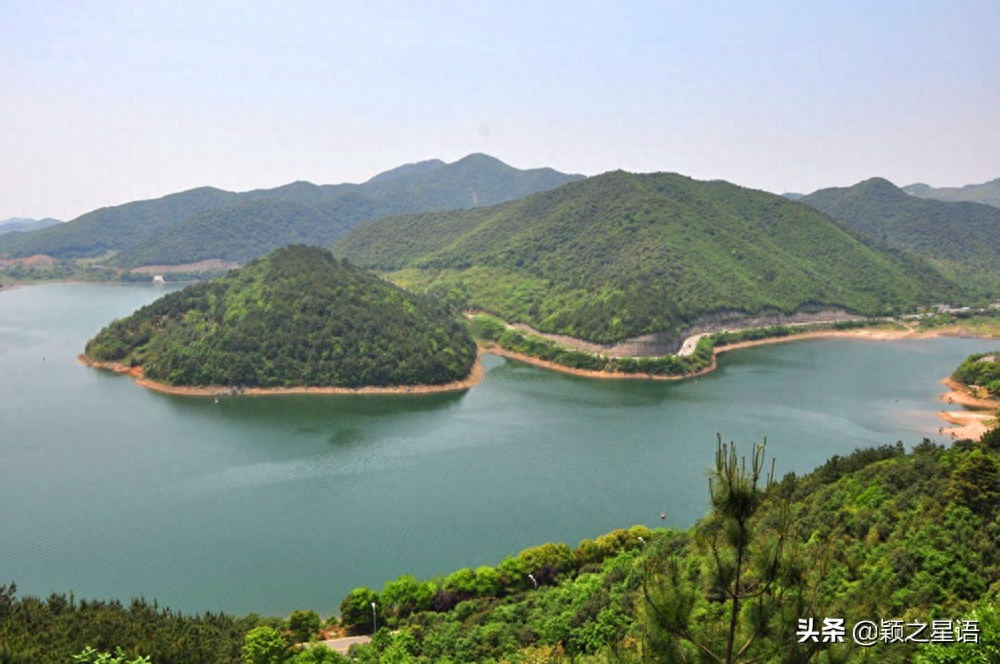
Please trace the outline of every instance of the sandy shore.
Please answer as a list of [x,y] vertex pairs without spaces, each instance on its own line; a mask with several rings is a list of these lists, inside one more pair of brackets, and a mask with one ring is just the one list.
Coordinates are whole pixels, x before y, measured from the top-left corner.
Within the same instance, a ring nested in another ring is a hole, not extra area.
[[[464,391],[481,382],[485,374],[482,364],[480,351],[468,377],[462,380],[439,385],[387,386],[371,386],[355,388],[343,387],[317,387],[243,388],[238,394],[242,396],[305,394],[337,395],[358,394],[422,394]],[[174,386],[148,379],[143,376],[141,367],[129,367],[120,363],[96,361],[82,353],[77,359],[87,366],[130,376],[134,378],[137,385],[148,389],[167,394],[189,396],[229,396],[232,392],[231,386]]]
[[997,421],[997,413],[1000,408],[1000,400],[980,398],[969,393],[965,386],[949,377],[940,382],[950,389],[939,397],[941,401],[979,410],[949,411],[939,411],[937,415],[953,426],[941,428],[941,432],[957,439],[973,439],[978,440]]

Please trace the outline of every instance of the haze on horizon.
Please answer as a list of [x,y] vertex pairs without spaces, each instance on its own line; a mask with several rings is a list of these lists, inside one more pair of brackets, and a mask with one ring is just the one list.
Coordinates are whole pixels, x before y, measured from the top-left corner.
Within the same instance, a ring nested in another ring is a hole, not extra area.
[[547,167],[589,175],[619,168],[635,172],[675,171],[701,179],[721,179],[778,193],[848,185],[878,174],[900,185],[921,181],[936,186],[957,186],[1000,178],[1000,6],[990,1],[870,3],[853,0],[835,3],[635,2],[622,6],[604,2],[488,3],[299,2],[286,6],[263,2],[61,2],[14,0],[0,4],[4,46],[0,67],[0,217],[73,218],[93,209],[207,185],[238,191],[308,180],[317,183],[360,182],[403,163],[439,158],[449,162],[473,152],[485,152],[519,168]]

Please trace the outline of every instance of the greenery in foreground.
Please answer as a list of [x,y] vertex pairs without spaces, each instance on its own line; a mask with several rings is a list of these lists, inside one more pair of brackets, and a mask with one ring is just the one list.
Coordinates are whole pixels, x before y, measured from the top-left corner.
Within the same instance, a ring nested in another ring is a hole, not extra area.
[[299,245],[282,249],[223,277],[170,293],[126,318],[111,323],[86,345],[86,354],[94,360],[142,366],[146,377],[173,385],[314,386],[376,386],[442,384],[467,377],[477,354],[475,345],[464,326],[434,300],[402,290],[331,256],[323,249]]
[[[210,662],[298,664],[305,662],[696,662],[914,662],[928,664],[1000,662],[1000,431],[994,428],[981,442],[959,441],[948,449],[925,441],[906,454],[901,442],[834,457],[810,474],[773,481],[762,444],[746,450],[720,443],[710,483],[711,512],[690,530],[652,530],[639,526],[581,542],[577,548],[551,543],[528,549],[493,566],[459,570],[445,577],[422,581],[406,574],[377,590],[357,587],[341,603],[341,621],[348,630],[367,634],[373,629],[371,603],[376,603],[379,632],[369,645],[354,646],[347,659],[321,647],[302,649],[293,645],[315,636],[321,621],[312,611],[296,611],[285,620],[213,615],[183,617],[137,599],[129,607],[113,602],[83,602],[55,594],[46,600],[16,597],[12,587],[0,588],[0,662],[65,662],[89,648],[91,662],[102,652],[109,662]],[[851,627],[860,620],[901,620],[905,635],[935,620],[978,620],[978,643],[927,644],[882,642],[865,649],[852,642]],[[813,619],[818,630],[825,618],[843,618],[848,631],[844,643],[801,642],[799,620]]]

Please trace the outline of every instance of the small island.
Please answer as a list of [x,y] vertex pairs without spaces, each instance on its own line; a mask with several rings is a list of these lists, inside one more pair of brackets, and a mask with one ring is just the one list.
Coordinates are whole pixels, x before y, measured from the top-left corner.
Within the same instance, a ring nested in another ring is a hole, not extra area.
[[143,385],[164,391],[192,394],[287,392],[401,392],[462,389],[474,382],[477,347],[463,323],[437,301],[401,289],[316,247],[299,245],[282,248],[227,275],[168,294],[126,318],[114,321],[88,342],[82,360],[87,364],[139,376]]

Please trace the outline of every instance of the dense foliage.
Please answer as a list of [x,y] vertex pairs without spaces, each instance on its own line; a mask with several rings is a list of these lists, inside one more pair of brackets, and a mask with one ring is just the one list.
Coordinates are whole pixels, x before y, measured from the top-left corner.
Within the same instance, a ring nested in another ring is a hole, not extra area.
[[295,243],[327,245],[344,232],[369,219],[400,213],[460,208],[512,200],[580,178],[547,169],[518,170],[483,154],[473,154],[452,164],[434,161],[398,168],[375,177],[363,184],[321,185],[299,182],[272,189],[235,193],[205,187],[150,200],[95,210],[67,223],[38,232],[0,236],[0,255],[18,257],[41,253],[59,258],[104,257],[110,265],[127,268],[150,264],[184,264],[212,258],[241,262],[265,255],[276,248]]
[[971,355],[964,360],[953,374],[952,378],[967,386],[975,385],[984,388],[994,395],[1000,395],[1000,351],[995,351],[988,353],[980,353]]
[[853,230],[902,250],[910,251],[931,261],[948,275],[957,279],[972,294],[995,298],[1000,296],[1000,208],[972,202],[945,202],[912,196],[882,178],[873,178],[847,188],[835,188],[820,190],[802,198],[801,202],[828,214]]
[[469,375],[477,348],[463,325],[433,300],[400,289],[335,258],[323,249],[299,245],[285,248],[225,276],[171,293],[124,319],[114,321],[87,344],[86,354],[94,360],[142,366],[146,377],[174,385],[315,386],[381,386],[449,383]]
[[440,293],[450,302],[493,313],[509,321],[527,323],[537,329],[600,342],[617,341],[647,332],[681,332],[701,316],[722,312],[789,312],[835,306],[866,315],[883,315],[955,296],[958,290],[929,266],[873,242],[868,244],[811,208],[776,196],[722,182],[700,182],[675,174],[635,175],[616,171],[534,195],[524,200],[474,210],[414,215],[371,221],[337,241],[334,252],[368,268],[391,273],[389,278],[408,287]]
[[[768,466],[760,445],[745,462],[732,446],[721,445],[712,484],[713,510],[690,531],[621,530],[580,544],[576,549],[553,544],[534,547],[493,567],[460,570],[446,577],[423,582],[409,576],[387,583],[380,594],[366,587],[352,593],[366,609],[376,601],[379,624],[389,627],[368,645],[354,648],[352,659],[359,662],[658,662],[755,661],[778,662],[992,662],[1000,659],[1000,523],[994,506],[1000,501],[1000,443],[962,441],[948,450],[925,441],[907,455],[901,442],[835,457],[807,476],[767,479]],[[862,620],[894,621],[909,635],[918,624],[947,619],[955,644],[880,641],[868,649],[854,643],[850,627]],[[800,639],[800,619],[821,627],[825,618],[843,618],[848,630],[844,642]],[[953,629],[965,620],[979,621],[978,643],[964,643]],[[345,610],[343,618],[363,631],[372,629],[371,611],[357,611],[355,623]]]
[[[0,586],[0,662],[12,664],[66,664],[85,652],[113,653],[120,648],[130,661],[143,655],[150,656],[155,664],[238,664],[245,633],[262,622],[256,615],[238,618],[222,614],[207,614],[200,616],[184,616],[137,598],[126,606],[117,601],[78,600],[71,595],[54,594],[46,599],[17,596],[15,585]],[[94,658],[77,661],[101,661]]]

